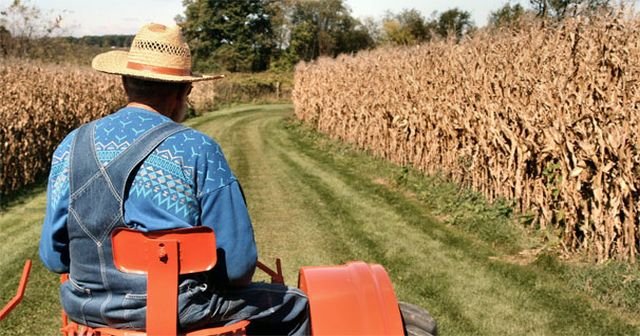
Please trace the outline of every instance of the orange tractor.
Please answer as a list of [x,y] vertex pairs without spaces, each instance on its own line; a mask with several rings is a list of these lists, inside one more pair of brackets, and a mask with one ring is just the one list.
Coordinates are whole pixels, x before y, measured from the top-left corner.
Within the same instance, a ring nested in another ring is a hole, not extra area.
[[[123,228],[116,229],[112,235],[114,263],[121,272],[147,274],[147,327],[145,331],[122,330],[107,328],[91,328],[69,320],[63,310],[61,331],[63,336],[115,336],[168,335],[202,336],[217,335],[245,335],[249,321],[242,321],[227,326],[184,332],[177,331],[177,295],[179,275],[211,270],[216,263],[215,238],[212,230],[205,227],[143,233],[139,231]],[[311,331],[313,335],[404,335],[427,336],[436,334],[436,324],[427,312],[416,306],[397,302],[391,282],[384,268],[380,265],[361,262],[351,262],[341,266],[317,267],[301,267],[297,286],[308,295],[311,315]],[[25,265],[17,294],[0,312],[0,322],[20,302],[24,294],[31,265],[29,259]],[[277,259],[275,271],[258,262],[258,268],[270,276],[272,282],[284,283],[280,263]],[[61,280],[66,282],[67,276],[62,275]],[[140,247],[134,250],[131,246]]]

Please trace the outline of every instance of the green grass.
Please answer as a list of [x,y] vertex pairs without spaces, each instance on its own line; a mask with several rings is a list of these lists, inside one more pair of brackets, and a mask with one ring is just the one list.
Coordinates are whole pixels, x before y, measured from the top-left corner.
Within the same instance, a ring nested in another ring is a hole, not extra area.
[[0,274],[0,301],[3,306],[15,294],[24,263],[26,259],[34,260],[25,296],[21,304],[10,314],[8,318],[0,323],[0,335],[54,335],[59,322],[59,308],[57,298],[57,290],[58,278],[55,274],[49,273],[38,260],[38,245],[41,225],[45,210],[46,195],[43,187],[39,186],[25,192],[21,195],[11,200],[0,213]]
[[[217,138],[244,188],[255,229],[261,259],[269,264],[276,257],[283,258],[285,278],[294,285],[299,267],[306,265],[332,265],[356,259],[381,264],[387,269],[399,298],[426,307],[438,321],[441,335],[640,335],[640,271],[637,266],[614,263],[598,265],[562,261],[555,255],[556,243],[546,235],[526,230],[505,200],[489,206],[478,194],[458,188],[439,177],[424,176],[416,171],[388,163],[322,136],[291,120],[291,105],[242,106],[211,113],[186,123]],[[0,236],[5,243],[0,248],[2,299],[6,301],[14,291],[24,259],[37,257],[37,242],[44,209],[44,191],[36,190],[9,205],[0,216]],[[57,276],[47,273],[37,261],[25,300],[7,321],[0,322],[0,335],[56,334],[58,325]]]

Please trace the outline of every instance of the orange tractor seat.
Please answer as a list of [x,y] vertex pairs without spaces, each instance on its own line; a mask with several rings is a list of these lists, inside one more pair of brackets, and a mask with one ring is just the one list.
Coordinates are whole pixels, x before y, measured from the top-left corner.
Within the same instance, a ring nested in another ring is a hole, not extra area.
[[[177,321],[178,275],[187,274],[211,270],[216,265],[215,235],[209,227],[200,226],[191,228],[149,232],[143,232],[126,228],[117,228],[112,234],[113,258],[115,265],[121,272],[147,274],[147,331],[122,330],[110,328],[93,328],[69,321],[63,310],[63,326],[61,330],[64,336],[150,336],[167,335],[202,336],[225,335],[245,335],[249,321],[243,321],[227,326],[203,329],[178,334]],[[63,282],[68,277],[63,274]],[[132,245],[139,248],[131,249]]]

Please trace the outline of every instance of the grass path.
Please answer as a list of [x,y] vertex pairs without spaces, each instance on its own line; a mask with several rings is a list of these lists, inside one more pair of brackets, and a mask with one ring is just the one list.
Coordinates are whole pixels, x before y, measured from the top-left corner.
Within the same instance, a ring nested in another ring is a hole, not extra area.
[[[275,257],[283,258],[285,277],[290,284],[295,284],[298,267],[305,265],[325,265],[357,260],[383,264],[389,272],[399,298],[428,308],[438,321],[442,335],[640,335],[640,313],[600,303],[568,283],[551,257],[540,256],[534,262],[513,262],[512,257],[531,244],[517,228],[504,224],[501,216],[473,206],[478,202],[465,200],[466,195],[456,195],[437,181],[413,178],[411,174],[399,173],[399,168],[332,143],[288,122],[292,107],[285,105],[246,106],[209,114],[186,123],[212,136],[220,142],[231,165],[243,186],[254,224],[261,260],[270,264]],[[0,213],[0,237],[1,297],[4,303],[12,295],[24,258],[35,258],[45,199],[43,190],[35,190]],[[45,271],[36,261],[32,277],[24,303],[5,321],[0,323],[0,335],[56,335],[58,321],[56,276]]]

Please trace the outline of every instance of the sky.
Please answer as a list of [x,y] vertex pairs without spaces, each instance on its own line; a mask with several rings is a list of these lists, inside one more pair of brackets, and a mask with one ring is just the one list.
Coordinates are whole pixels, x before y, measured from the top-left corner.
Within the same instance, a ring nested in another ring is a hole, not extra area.
[[[181,0],[116,0],[104,1],[82,0],[23,0],[23,2],[34,5],[50,16],[54,14],[61,14],[63,18],[64,35],[82,36],[87,35],[122,34],[135,34],[140,27],[146,23],[153,22],[168,24],[175,23],[174,18],[184,12]],[[505,4],[508,0],[345,0],[346,4],[352,9],[353,16],[357,18],[368,16],[381,18],[387,10],[396,13],[404,9],[415,8],[421,12],[428,19],[434,11],[442,12],[455,7],[472,13],[472,18],[477,26],[484,26],[487,22],[489,13]],[[6,9],[11,4],[12,0],[0,0],[0,10]],[[518,3],[527,4],[529,0],[510,0],[512,4]]]

